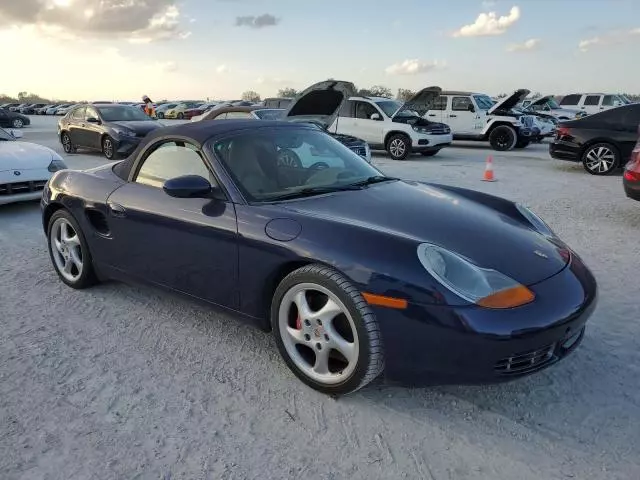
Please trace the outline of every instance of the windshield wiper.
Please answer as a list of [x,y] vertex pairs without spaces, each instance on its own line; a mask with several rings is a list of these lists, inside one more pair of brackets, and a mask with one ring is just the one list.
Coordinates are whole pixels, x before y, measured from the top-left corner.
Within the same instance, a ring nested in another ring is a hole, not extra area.
[[328,193],[351,190],[360,190],[362,186],[353,184],[348,184],[346,185],[316,187],[310,187],[266,199],[264,201],[276,201],[306,197]]
[[371,176],[364,180],[357,182],[349,184],[350,186],[361,187],[374,184],[388,181],[392,181],[399,180],[398,178],[385,176],[381,175]]

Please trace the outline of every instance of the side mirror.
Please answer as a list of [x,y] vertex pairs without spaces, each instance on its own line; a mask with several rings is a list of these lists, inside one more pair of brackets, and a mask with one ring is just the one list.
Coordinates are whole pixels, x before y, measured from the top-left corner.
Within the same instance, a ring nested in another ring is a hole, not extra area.
[[379,113],[373,113],[370,117],[371,120],[377,120],[375,121],[381,120],[381,117]]
[[100,120],[98,118],[94,117],[88,117],[87,120],[88,123],[92,123],[99,124],[100,122]]
[[23,137],[23,133],[19,131],[15,130],[9,130],[9,133],[16,139],[22,138]]
[[475,108],[473,104],[469,104],[468,109],[469,112],[475,112]]
[[167,180],[163,185],[163,189],[167,195],[177,198],[200,198],[209,196],[212,192],[213,188],[209,181],[202,176],[194,175],[186,175]]

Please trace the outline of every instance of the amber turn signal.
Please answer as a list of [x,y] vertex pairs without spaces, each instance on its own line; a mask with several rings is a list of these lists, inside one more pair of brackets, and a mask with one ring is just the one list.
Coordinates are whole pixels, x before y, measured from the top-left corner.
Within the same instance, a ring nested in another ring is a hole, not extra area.
[[482,307],[494,309],[506,309],[521,306],[530,303],[535,299],[535,295],[526,287],[522,285],[518,285],[518,286],[502,290],[482,298],[477,301],[476,304]]

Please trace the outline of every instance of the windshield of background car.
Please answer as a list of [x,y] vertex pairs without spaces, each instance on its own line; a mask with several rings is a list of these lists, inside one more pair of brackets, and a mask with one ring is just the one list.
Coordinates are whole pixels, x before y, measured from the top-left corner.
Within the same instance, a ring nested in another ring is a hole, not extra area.
[[125,106],[109,106],[107,107],[96,107],[100,113],[104,121],[108,122],[121,121],[141,121],[150,120],[150,117],[146,115],[143,111],[135,107]]
[[277,120],[282,118],[285,110],[283,109],[260,109],[253,112],[259,118],[265,120]]
[[555,99],[551,98],[545,103],[551,108],[549,109],[561,109],[561,108],[558,104]]
[[395,113],[399,109],[403,106],[403,103],[396,101],[391,100],[387,101],[380,101],[375,103],[388,117],[392,117]]
[[10,135],[8,131],[7,131],[2,128],[0,128],[0,141],[13,141],[16,139],[11,135]]
[[247,200],[251,202],[267,202],[306,196],[344,189],[349,185],[382,175],[380,171],[368,163],[364,159],[324,132],[315,129],[305,128],[277,127],[253,129],[241,134],[215,142],[208,142],[207,147],[219,159]]
[[485,95],[475,95],[473,96],[479,109],[484,110],[488,110],[493,107],[494,103],[489,96]]

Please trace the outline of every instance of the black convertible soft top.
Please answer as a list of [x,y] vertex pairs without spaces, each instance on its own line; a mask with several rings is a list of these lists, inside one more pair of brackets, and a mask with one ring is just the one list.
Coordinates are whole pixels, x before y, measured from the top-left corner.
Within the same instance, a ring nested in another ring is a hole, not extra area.
[[313,128],[302,124],[286,121],[249,119],[226,119],[224,120],[207,120],[187,123],[159,128],[148,133],[142,140],[136,149],[125,159],[115,166],[114,171],[118,176],[124,179],[128,178],[129,173],[135,164],[140,152],[146,148],[146,146],[160,138],[175,137],[188,139],[201,148],[204,143],[213,137],[221,136],[233,132],[244,130],[254,130],[264,128]]

